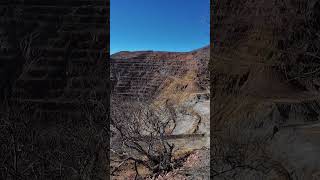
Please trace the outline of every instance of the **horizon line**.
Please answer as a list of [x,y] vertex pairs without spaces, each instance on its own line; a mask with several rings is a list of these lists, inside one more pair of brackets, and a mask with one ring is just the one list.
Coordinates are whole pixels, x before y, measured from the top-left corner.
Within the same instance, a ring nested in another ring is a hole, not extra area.
[[113,53],[110,52],[110,55],[112,55],[122,52],[161,52],[176,53],[184,53],[196,51],[207,47],[210,47],[210,44],[203,46],[202,47],[190,50],[181,51],[177,51],[163,50],[152,50],[148,49],[150,50],[145,49],[139,50],[123,50],[117,51]]

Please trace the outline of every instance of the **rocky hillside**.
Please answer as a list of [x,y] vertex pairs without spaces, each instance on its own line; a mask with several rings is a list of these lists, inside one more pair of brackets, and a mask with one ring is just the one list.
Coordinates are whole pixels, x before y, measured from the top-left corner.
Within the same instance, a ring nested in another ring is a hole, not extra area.
[[158,92],[173,78],[181,78],[185,76],[189,73],[194,72],[195,78],[193,81],[195,84],[188,87],[189,90],[193,85],[195,89],[204,90],[208,90],[208,77],[207,68],[209,56],[209,48],[206,47],[196,51],[185,53],[163,52],[144,51],[136,52],[120,52],[111,56],[111,79],[113,86],[113,95],[132,98],[141,98],[150,99]]
[[[113,100],[132,101],[143,101],[157,106],[161,106],[168,103],[173,105],[176,114],[176,118],[174,124],[170,130],[169,141],[175,144],[174,154],[177,157],[192,153],[194,154],[188,158],[184,167],[164,176],[179,178],[184,178],[186,173],[193,174],[190,178],[199,177],[206,179],[209,175],[209,159],[205,158],[205,162],[200,158],[209,156],[210,136],[210,123],[209,119],[210,115],[209,84],[208,62],[209,62],[209,46],[193,51],[184,53],[176,52],[158,52],[150,51],[128,52],[120,52],[111,56],[111,68],[112,92],[111,97]],[[136,173],[132,167],[124,170],[114,179],[121,179],[121,177]],[[191,168],[198,168],[203,170],[198,172]],[[192,164],[187,162],[192,160]],[[145,172],[141,169],[140,172]],[[111,109],[113,108],[111,103]]]

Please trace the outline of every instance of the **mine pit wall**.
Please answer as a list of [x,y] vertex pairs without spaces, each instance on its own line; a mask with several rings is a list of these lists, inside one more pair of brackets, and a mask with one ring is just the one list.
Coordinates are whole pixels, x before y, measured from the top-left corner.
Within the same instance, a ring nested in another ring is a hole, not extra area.
[[180,78],[187,72],[189,71],[192,65],[191,65],[189,60],[170,60],[130,59],[111,59],[111,74],[112,92],[112,96],[125,99],[136,99],[147,100],[152,99],[157,92],[161,90],[161,87],[167,78],[172,77]]
[[[152,103],[161,92],[162,88],[169,85],[165,81],[174,78],[180,79],[184,77],[189,70],[196,70],[200,77],[195,77],[194,81],[198,82],[204,89],[208,88],[208,72],[207,59],[198,59],[186,60],[182,59],[178,60],[170,59],[149,59],[145,58],[137,59],[131,58],[133,59],[111,59],[111,81],[112,91],[111,98],[117,101],[121,100],[124,101],[140,101]],[[179,110],[179,122],[177,119],[177,128],[181,128],[179,132],[167,137],[171,139],[168,141],[177,144],[177,152],[181,151],[181,152],[204,147],[209,148],[210,135],[208,130],[206,129],[210,123],[209,122],[209,113],[205,113],[197,112],[202,119],[201,126],[199,123],[200,132],[193,133],[189,130],[193,129],[197,120],[197,116],[191,118],[195,118],[190,120],[190,116],[184,113],[180,113],[181,109],[186,107],[176,107],[177,113]],[[189,110],[195,113],[197,105],[206,107],[209,106],[209,99],[201,100],[198,98],[197,102],[189,100],[193,102],[186,102]],[[189,117],[189,121],[185,120]]]
[[[46,179],[60,176],[56,172],[55,162],[59,161],[64,168],[60,169],[61,178],[105,179],[108,174],[106,166],[108,162],[105,151],[110,139],[100,130],[108,126],[107,116],[109,97],[109,68],[108,64],[109,48],[109,0],[26,0],[22,1],[0,0],[0,95],[1,109],[11,110],[8,122],[14,123],[28,120],[26,126],[20,129],[23,141],[19,142],[24,148],[25,155],[23,159],[18,159],[18,171],[26,168],[26,172],[16,172],[28,179],[35,179],[34,173],[25,166],[24,160],[40,162],[34,166],[38,174],[37,178]],[[82,174],[77,170],[84,162],[83,156],[89,157],[90,161],[88,169],[83,169]],[[7,152],[0,148],[0,159],[8,159],[8,163],[12,162],[9,156],[3,157]],[[61,152],[61,155],[48,156],[44,152],[50,153]],[[50,139],[58,144],[49,147],[48,143]],[[36,133],[32,142],[28,139],[32,132]],[[7,129],[2,129],[1,136],[11,135],[5,133]],[[0,167],[7,167],[11,164],[0,164]],[[1,118],[9,114],[0,112]],[[85,138],[90,147],[82,143]],[[89,116],[94,122],[89,124],[88,120]],[[34,143],[32,149],[28,149],[30,143]],[[13,175],[9,175],[0,179],[6,179]],[[10,137],[1,137],[2,141]],[[47,157],[46,161],[39,157]],[[72,140],[68,137],[76,137]],[[68,157],[62,154],[69,154]],[[81,140],[76,138],[81,136]],[[5,172],[0,174],[5,176]],[[101,139],[105,140],[102,144]]]

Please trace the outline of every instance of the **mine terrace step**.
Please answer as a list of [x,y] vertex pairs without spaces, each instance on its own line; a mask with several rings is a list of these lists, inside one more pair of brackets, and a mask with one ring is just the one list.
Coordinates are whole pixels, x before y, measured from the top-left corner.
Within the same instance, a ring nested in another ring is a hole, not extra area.
[[165,60],[153,59],[116,59],[112,58],[111,61],[112,64],[147,64],[152,65],[169,64],[177,64],[175,65],[187,64],[185,63],[189,61],[181,60],[175,60],[169,59]]
[[110,61],[112,65],[119,66],[154,66],[166,64],[167,63],[159,62],[155,62],[146,60],[144,61],[131,61],[127,60],[121,61],[111,61],[113,60]]

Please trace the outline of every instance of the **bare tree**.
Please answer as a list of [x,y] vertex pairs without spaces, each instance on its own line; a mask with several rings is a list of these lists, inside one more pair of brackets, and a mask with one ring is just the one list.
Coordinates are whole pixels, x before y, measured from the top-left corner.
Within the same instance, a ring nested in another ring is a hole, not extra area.
[[111,135],[113,140],[119,144],[112,142],[111,151],[119,154],[121,150],[125,152],[119,166],[113,169],[112,173],[116,172],[126,161],[131,160],[134,162],[136,171],[138,178],[137,164],[143,165],[156,175],[170,171],[179,165],[179,163],[173,160],[173,152],[175,145],[167,140],[167,136],[170,135],[175,126],[175,121],[176,115],[174,109],[169,104],[159,107],[140,102],[123,102],[119,103],[113,100],[111,110],[111,131],[115,134]]

